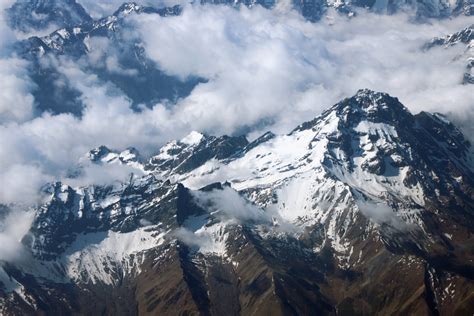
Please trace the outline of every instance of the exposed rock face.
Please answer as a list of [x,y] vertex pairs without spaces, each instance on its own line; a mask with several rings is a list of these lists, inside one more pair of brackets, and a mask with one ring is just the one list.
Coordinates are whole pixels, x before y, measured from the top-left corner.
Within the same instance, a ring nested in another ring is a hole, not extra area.
[[12,28],[20,31],[27,32],[38,30],[43,30],[52,27],[61,28],[67,26],[80,24],[92,21],[92,19],[80,4],[73,0],[18,0],[7,10],[8,18],[8,22]]
[[[16,44],[16,49],[19,55],[31,62],[31,77],[37,87],[33,92],[39,111],[47,111],[54,114],[71,113],[81,117],[84,107],[81,98],[81,94],[63,73],[57,69],[62,66],[57,59],[66,60],[73,63],[81,62],[85,70],[95,74],[101,82],[110,82],[123,92],[132,101],[134,110],[140,111],[139,103],[150,107],[163,100],[175,102],[180,97],[187,96],[196,85],[204,79],[192,77],[184,80],[168,75],[157,67],[155,63],[148,58],[138,38],[131,38],[133,33],[127,23],[127,19],[135,15],[143,15],[156,14],[163,17],[177,15],[181,13],[181,7],[177,6],[159,9],[141,6],[131,3],[125,3],[116,10],[112,15],[96,20],[88,19],[75,24],[73,20],[46,36],[33,36]],[[110,42],[109,49],[107,56],[116,60],[116,66],[110,68],[105,60],[97,60],[93,63],[87,63],[87,57],[94,53],[100,52],[106,41]]]
[[456,33],[451,34],[444,37],[438,37],[433,39],[429,42],[424,45],[425,49],[431,49],[435,47],[441,46],[445,48],[449,48],[456,45],[465,45],[466,47],[465,51],[458,58],[466,59],[466,70],[463,76],[462,81],[463,84],[474,84],[474,25],[472,25]]
[[421,113],[413,116],[395,97],[361,89],[355,96],[343,100],[313,120],[302,124],[287,135],[266,134],[250,143],[243,137],[213,137],[194,132],[183,139],[168,143],[147,161],[133,148],[120,153],[104,147],[91,150],[79,164],[120,164],[132,167],[144,175],[131,175],[128,181],[107,186],[71,187],[58,182],[45,188],[48,199],[37,211],[30,232],[23,241],[32,257],[15,265],[3,263],[0,269],[0,297],[3,314],[165,314],[242,315],[253,314],[421,314],[462,315],[474,308],[474,257],[474,172],[471,146],[458,129],[439,114]]
[[[429,18],[445,18],[453,16],[462,15],[471,16],[474,11],[474,3],[470,0],[459,0],[454,3],[449,1],[439,0],[432,1],[422,0],[411,1],[403,0],[386,1],[364,0],[304,0],[293,0],[292,4],[304,17],[310,21],[318,21],[325,15],[328,9],[334,9],[340,13],[351,17],[356,14],[356,10],[361,8],[368,9],[375,12],[386,14],[391,14],[408,9],[415,12],[417,19],[422,20]],[[274,7],[277,1],[273,0],[201,0],[201,3],[240,5],[245,5],[250,7],[258,5],[268,8]]]
[[[112,87],[121,91],[132,101],[132,108],[139,112],[143,105],[151,107],[161,102],[175,102],[181,98],[187,97],[199,83],[206,82],[207,78],[191,77],[185,79],[170,75],[148,57],[140,38],[131,36],[135,33],[129,22],[138,16],[157,15],[168,17],[179,15],[183,11],[180,6],[160,8],[138,5],[134,3],[124,3],[111,15],[94,21],[75,0],[33,1],[22,0],[17,2],[7,11],[11,26],[21,30],[34,29],[42,31],[16,45],[18,55],[30,61],[30,76],[36,87],[32,92],[39,113],[46,111],[53,114],[70,113],[80,117],[84,110],[82,93],[60,69],[67,60],[70,64],[81,63],[83,71],[96,75],[100,83],[112,83]],[[377,12],[390,14],[406,8],[416,9],[418,19],[431,18],[444,18],[460,14],[470,14],[474,5],[467,0],[453,4],[448,1],[358,1],[294,0],[293,5],[308,20],[315,22],[327,13],[328,8],[334,8],[341,14],[352,16],[356,14],[355,8],[366,8]],[[469,45],[466,41],[472,34],[471,27],[463,31],[453,35],[447,39],[436,39],[428,46],[443,45],[451,45],[456,41]],[[241,1],[226,1],[200,1],[206,3],[253,6],[260,5],[271,9],[275,4],[275,0]],[[460,78],[465,85],[474,82],[473,68],[474,60],[472,53],[466,53],[467,64],[465,73]],[[104,46],[108,48],[107,59],[99,57]],[[47,35],[40,36],[52,27],[56,30]],[[89,57],[93,59],[93,63],[87,62]]]

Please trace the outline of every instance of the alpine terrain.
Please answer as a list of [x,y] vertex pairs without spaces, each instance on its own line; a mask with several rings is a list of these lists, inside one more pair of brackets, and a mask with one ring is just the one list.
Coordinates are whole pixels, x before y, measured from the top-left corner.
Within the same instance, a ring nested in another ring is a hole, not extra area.
[[[265,134],[250,143],[245,137],[211,136],[195,132],[180,140],[171,141],[146,160],[132,147],[120,153],[101,145],[84,155],[70,177],[77,177],[87,165],[105,168],[111,165],[128,165],[132,171],[127,181],[73,188],[58,181],[44,187],[45,203],[37,207],[30,230],[22,241],[29,254],[16,264],[2,263],[0,270],[0,303],[2,315],[48,314],[167,315],[389,315],[469,315],[474,309],[474,169],[472,147],[459,130],[441,114],[422,112],[413,116],[395,97],[365,89],[339,102],[314,119],[303,123],[286,135]],[[1,216],[8,216],[9,208],[4,206]]]
[[35,315],[365,315],[474,315],[474,149],[471,144],[474,139],[474,0],[198,0],[184,1],[0,0],[0,316]]

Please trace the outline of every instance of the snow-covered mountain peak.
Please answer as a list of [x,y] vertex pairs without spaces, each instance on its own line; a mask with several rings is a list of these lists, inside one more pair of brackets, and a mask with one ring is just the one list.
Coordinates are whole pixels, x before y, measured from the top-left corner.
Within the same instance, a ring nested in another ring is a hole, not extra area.
[[192,131],[192,132],[183,138],[182,138],[180,142],[189,145],[196,145],[200,143],[205,136],[202,134],[196,131]]
[[378,92],[368,89],[360,89],[354,96],[349,99],[355,99],[356,101],[361,107],[369,112],[374,112],[378,110],[386,110],[389,106],[394,110],[400,110],[407,111],[407,109],[399,102],[397,98],[392,97],[386,93]]
[[219,137],[209,136],[196,132],[192,132],[181,140],[175,140],[168,143],[160,149],[159,153],[151,158],[147,164],[146,169],[152,172],[159,173],[164,177],[168,177],[173,174],[185,174],[201,166],[212,159],[223,160],[231,157],[244,149],[249,144],[246,138],[243,136],[234,137],[225,135]]
[[410,119],[411,115],[406,107],[401,104],[398,99],[391,96],[385,93],[375,92],[368,89],[364,89],[358,91],[354,96],[346,99],[334,106],[334,110],[336,110],[338,117],[342,119],[347,124],[355,123],[356,124],[362,121],[366,121],[376,123],[383,123],[391,125],[396,125],[400,122]]
[[113,15],[118,16],[122,16],[130,14],[132,12],[136,12],[140,11],[143,7],[134,2],[128,2],[124,3],[115,11]]
[[[464,75],[462,80],[463,84],[474,84],[474,25],[471,25],[458,32],[441,37],[435,37],[430,41],[425,44],[423,48],[427,50],[440,46],[447,48],[458,45],[465,45],[466,47],[465,51],[460,55],[456,58],[461,58],[466,59],[466,67]],[[474,5],[471,4],[473,12],[474,12]]]
[[[354,96],[344,99],[310,122],[304,123],[287,135],[276,135],[269,132],[249,144],[245,137],[210,136],[194,132],[179,140],[170,141],[146,162],[140,161],[138,152],[132,148],[120,152],[101,146],[88,152],[87,158],[94,168],[106,168],[108,164],[139,164],[145,175],[133,175],[115,185],[93,185],[74,188],[59,182],[51,184],[45,190],[50,196],[36,211],[32,226],[23,243],[32,253],[32,261],[19,267],[21,274],[0,266],[0,283],[7,284],[9,293],[23,293],[11,289],[14,283],[38,286],[47,291],[58,283],[81,287],[120,286],[130,280],[139,285],[148,283],[149,276],[166,279],[170,275],[185,280],[198,275],[219,275],[228,266],[230,275],[247,275],[241,272],[248,264],[277,264],[278,269],[296,271],[302,267],[322,267],[328,283],[339,274],[354,271],[372,277],[374,269],[382,264],[398,264],[401,260],[435,266],[441,255],[450,265],[437,268],[454,270],[459,257],[471,255],[456,246],[473,233],[474,222],[473,169],[469,162],[472,157],[469,144],[458,129],[440,114],[421,113],[413,115],[396,99],[386,94],[361,89]],[[202,276],[200,283],[205,287],[215,284]],[[272,272],[268,280],[278,280],[281,274]],[[417,276],[422,280],[431,277],[422,272]],[[261,277],[254,275],[248,283],[252,284]],[[455,271],[463,276],[464,266]],[[301,264],[291,266],[294,260],[301,260]]]
[[103,145],[98,147],[91,150],[83,157],[79,160],[79,164],[89,163],[90,162],[95,164],[110,163],[117,163],[134,167],[138,169],[143,169],[142,162],[143,159],[137,149],[133,147],[130,147],[122,151],[114,151]]
[[[292,133],[298,132],[306,129],[321,130],[323,125],[331,125],[332,132],[339,133],[348,128],[353,128],[363,121],[375,123],[382,123],[390,125],[397,125],[401,123],[408,124],[412,122],[413,117],[406,107],[400,103],[398,99],[391,96],[385,93],[377,92],[367,89],[361,89],[353,96],[345,99],[336,104],[311,121],[306,122],[298,126]],[[326,134],[329,132],[326,128]]]
[[474,40],[474,24],[473,24],[458,32],[451,34],[447,35],[444,37],[438,37],[434,38],[429,42],[425,45],[426,50],[435,46],[443,46],[447,47],[455,45],[460,43],[468,45]]
[[93,162],[98,162],[105,158],[108,154],[112,153],[112,151],[107,147],[103,145],[100,146],[91,150],[86,154],[86,158]]
[[[282,212],[289,218],[303,217],[310,218],[315,215],[310,211],[304,211],[304,199],[318,200],[322,206],[328,203],[315,197],[325,192],[344,192],[348,200],[338,206],[349,210],[356,200],[391,203],[405,216],[426,206],[427,201],[443,204],[446,195],[453,194],[459,185],[471,181],[472,171],[469,166],[469,144],[463,137],[461,132],[442,116],[423,113],[414,116],[397,99],[386,94],[364,89],[338,103],[312,121],[304,123],[287,135],[270,135],[250,144],[239,154],[227,160],[211,160],[191,171],[177,177],[187,185],[197,188],[215,181],[229,181],[239,190],[251,192],[252,199],[264,206],[277,199]],[[295,207],[302,212],[295,212]]]

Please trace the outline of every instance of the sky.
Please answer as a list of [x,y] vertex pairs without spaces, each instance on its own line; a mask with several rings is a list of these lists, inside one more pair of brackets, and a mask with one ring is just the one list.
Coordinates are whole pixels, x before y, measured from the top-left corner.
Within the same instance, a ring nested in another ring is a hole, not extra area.
[[[129,20],[130,36],[139,38],[149,58],[168,74],[180,77],[199,76],[209,79],[198,85],[189,96],[178,100],[176,104],[157,104],[140,112],[131,111],[129,99],[110,82],[101,81],[87,66],[105,62],[106,66],[131,75],[136,73],[113,59],[114,45],[106,39],[95,39],[90,54],[75,62],[65,57],[43,59],[59,70],[82,94],[81,98],[86,107],[81,119],[70,114],[53,115],[37,112],[32,92],[35,87],[29,76],[28,62],[17,57],[10,48],[17,35],[9,29],[1,16],[0,23],[0,77],[3,84],[0,93],[0,183],[5,184],[0,192],[0,203],[16,203],[33,204],[39,202],[38,190],[44,183],[62,179],[90,149],[102,144],[120,151],[132,145],[147,155],[157,152],[160,146],[172,139],[180,138],[194,130],[216,135],[245,133],[251,139],[268,130],[278,133],[287,133],[302,122],[312,119],[325,109],[362,88],[386,92],[397,97],[414,113],[424,110],[445,113],[466,120],[473,118],[474,98],[471,86],[460,84],[466,60],[456,57],[463,53],[464,47],[438,48],[425,52],[421,48],[428,39],[457,31],[469,25],[468,19],[463,17],[420,24],[411,23],[409,15],[403,14],[387,16],[361,12],[356,18],[350,19],[331,13],[319,23],[310,23],[293,11],[283,7],[271,11],[259,7],[234,9],[226,6],[186,6],[181,16],[162,18],[155,15],[137,16]],[[97,14],[105,14],[118,5],[114,2],[95,4]],[[85,179],[75,179],[74,185],[88,184],[100,180],[90,172],[85,172]],[[129,171],[111,170],[105,178],[124,177]],[[89,8],[95,6],[93,1],[80,1]],[[8,2],[1,1],[1,7],[8,7]]]

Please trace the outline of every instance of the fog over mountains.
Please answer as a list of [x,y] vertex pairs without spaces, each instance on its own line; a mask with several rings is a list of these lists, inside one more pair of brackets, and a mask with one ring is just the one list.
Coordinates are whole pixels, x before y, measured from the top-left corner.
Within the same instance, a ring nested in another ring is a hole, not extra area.
[[204,1],[200,2],[140,1],[134,3],[63,0],[0,1],[0,163],[0,315],[75,314],[133,315],[138,314],[268,315],[363,314],[470,315],[474,309],[474,158],[471,143],[474,139],[474,53],[473,4],[468,0],[444,1]]

